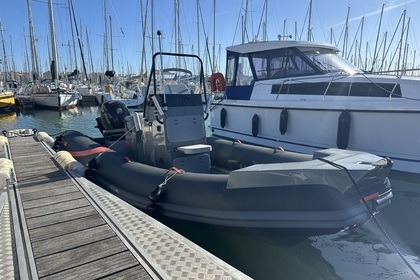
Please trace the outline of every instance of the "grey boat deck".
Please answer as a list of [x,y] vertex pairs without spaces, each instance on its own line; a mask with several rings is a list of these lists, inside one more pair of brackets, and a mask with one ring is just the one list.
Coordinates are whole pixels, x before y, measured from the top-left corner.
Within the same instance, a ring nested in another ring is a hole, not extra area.
[[9,279],[146,279],[243,279],[248,277],[204,250],[125,202],[110,194],[84,178],[70,171],[64,171],[54,160],[51,149],[34,137],[9,137],[10,153],[17,182],[6,187],[1,194],[0,205],[1,212],[0,227],[1,240],[0,245],[0,274]]

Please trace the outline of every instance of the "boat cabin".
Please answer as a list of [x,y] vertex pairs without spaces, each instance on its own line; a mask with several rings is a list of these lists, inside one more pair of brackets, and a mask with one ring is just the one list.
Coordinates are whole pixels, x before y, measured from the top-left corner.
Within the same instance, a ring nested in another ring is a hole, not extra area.
[[[398,85],[395,89],[393,84],[383,84],[379,86],[368,82],[363,82],[335,81],[331,84],[336,76],[352,76],[356,74],[363,74],[363,72],[340,56],[338,48],[328,44],[303,41],[271,41],[267,42],[256,42],[228,47],[227,52],[226,79],[226,99],[249,100],[257,86],[266,88],[268,84],[271,88],[270,93],[275,95],[282,94],[314,95],[355,96],[389,97],[390,92],[397,94],[402,93]],[[320,81],[314,79],[325,77]]]

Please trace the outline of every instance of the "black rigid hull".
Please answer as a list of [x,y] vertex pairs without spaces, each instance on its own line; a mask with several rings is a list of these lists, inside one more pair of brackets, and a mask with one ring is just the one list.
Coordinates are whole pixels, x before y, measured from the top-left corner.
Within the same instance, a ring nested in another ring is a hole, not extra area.
[[[374,212],[389,204],[392,194],[389,181],[386,177],[391,168],[390,164],[376,166],[362,172],[358,170],[354,171],[357,187],[353,185],[351,179],[344,171],[317,160],[322,168],[311,171],[305,164],[313,161],[311,156],[280,152],[271,149],[236,143],[221,139],[209,138],[207,143],[212,144],[211,161],[219,169],[249,167],[225,174],[203,174],[187,172],[181,173],[131,161],[125,156],[104,147],[92,139],[75,131],[68,131],[59,136],[57,144],[59,149],[68,151],[80,162],[89,167],[89,175],[94,181],[142,210],[157,209],[159,214],[167,217],[219,226],[274,229],[300,229],[328,233],[340,231],[366,222]],[[270,170],[270,164],[262,165],[268,169],[259,180],[256,172],[256,180],[249,180],[245,178],[253,178],[256,164],[285,162],[275,166],[292,164],[301,168],[287,169],[278,174]],[[157,202],[152,202],[149,197],[153,191],[169,177],[171,177],[162,188],[162,194]],[[232,174],[236,176],[237,180],[242,181],[243,187],[236,184]]]

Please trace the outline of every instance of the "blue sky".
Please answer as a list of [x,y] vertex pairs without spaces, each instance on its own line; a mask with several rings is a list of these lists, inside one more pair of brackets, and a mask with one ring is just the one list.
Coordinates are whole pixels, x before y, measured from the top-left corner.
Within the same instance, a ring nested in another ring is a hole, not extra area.
[[[401,27],[396,30],[404,10],[406,10],[406,24],[410,20],[409,34],[408,39],[409,49],[414,61],[414,50],[416,50],[416,61],[420,62],[418,58],[420,51],[420,33],[420,18],[415,16],[420,10],[420,0],[383,1],[365,0],[313,0],[312,20],[313,36],[316,41],[330,41],[331,29],[334,37],[334,43],[341,47],[344,40],[344,24],[350,6],[348,34],[350,43],[359,38],[361,18],[365,17],[363,40],[364,44],[368,43],[373,50],[377,35],[382,4],[386,4],[382,21],[380,40],[384,39],[384,32],[388,32],[387,43],[395,32],[394,41],[398,41],[401,33]],[[107,20],[111,15],[113,39],[114,67],[117,72],[139,72],[140,66],[142,38],[140,5],[151,4],[152,0],[106,0],[107,8]],[[3,26],[3,31],[9,67],[14,63],[17,70],[25,70],[25,52],[24,29],[27,37],[29,32],[26,0],[0,0],[0,20]],[[282,0],[268,0],[268,12],[267,31],[269,40],[276,40],[279,35],[297,35],[303,39],[307,37],[308,12],[309,0],[286,1]],[[73,0],[75,14],[85,48],[85,56],[87,56],[87,47],[86,32],[88,33],[95,70],[103,71],[104,19],[103,0]],[[241,43],[242,38],[241,27],[241,20],[245,14],[245,0],[216,0],[216,20],[215,26],[216,34],[215,51],[219,70],[223,71],[225,48],[229,45]],[[61,67],[71,67],[70,52],[73,51],[71,35],[69,12],[67,8],[67,0],[53,0],[60,63]],[[38,39],[37,48],[43,71],[47,71],[49,30],[47,0],[30,0],[33,18],[35,34]],[[180,25],[182,45],[185,52],[197,52],[197,0],[178,0],[180,4]],[[174,0],[154,0],[155,13],[154,22],[155,33],[158,28],[163,32],[162,46],[164,51],[174,51]],[[199,0],[202,18],[200,25],[200,56],[204,58],[205,40],[204,31],[207,36],[211,54],[213,46],[213,0]],[[249,0],[247,18],[247,41],[255,37],[262,38],[262,29],[258,33],[264,0]],[[146,42],[146,58],[150,60],[150,9]],[[155,40],[156,49],[159,43]]]

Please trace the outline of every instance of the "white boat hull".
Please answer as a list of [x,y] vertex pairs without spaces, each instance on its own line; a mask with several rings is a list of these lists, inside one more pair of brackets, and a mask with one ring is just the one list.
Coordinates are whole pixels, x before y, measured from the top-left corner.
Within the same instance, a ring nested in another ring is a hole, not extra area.
[[[410,108],[403,110],[391,103],[399,101],[386,101],[366,104],[366,102],[358,106],[344,102],[329,103],[328,101],[274,102],[270,105],[266,103],[257,105],[255,101],[244,101],[224,100],[220,104],[215,103],[211,115],[211,127],[214,135],[272,147],[281,147],[286,150],[305,153],[311,153],[316,150],[333,147],[337,147],[337,133],[340,114],[348,108],[351,119],[347,149],[364,151],[382,156],[391,158],[394,162],[393,169],[401,171],[420,173],[420,130],[416,129],[420,121],[420,109]],[[288,111],[287,130],[283,136],[280,131],[280,114],[285,107]],[[254,136],[252,132],[252,117],[256,114],[259,118],[258,135]],[[223,107],[226,111],[225,128],[221,127],[220,111]]]
[[58,110],[64,110],[76,107],[77,105],[78,99],[78,95],[74,93],[36,93],[31,95],[36,106],[48,108]]
[[103,103],[108,101],[113,100],[121,102],[126,106],[129,108],[133,108],[138,107],[144,102],[144,97],[142,96],[139,98],[126,98],[120,97],[115,94],[99,92],[96,92],[95,95],[98,104],[103,104]]
[[[315,150],[335,147],[363,151],[390,158],[394,161],[393,170],[420,173],[420,131],[418,127],[420,120],[419,92],[420,79],[416,77],[380,75],[362,71],[338,55],[338,47],[324,43],[304,41],[269,41],[244,44],[227,47],[226,79],[221,76],[212,75],[210,82],[213,91],[220,91],[211,107],[211,128],[214,135],[272,147],[280,146],[287,150],[298,152],[310,153]],[[217,81],[221,87],[217,88]]]

